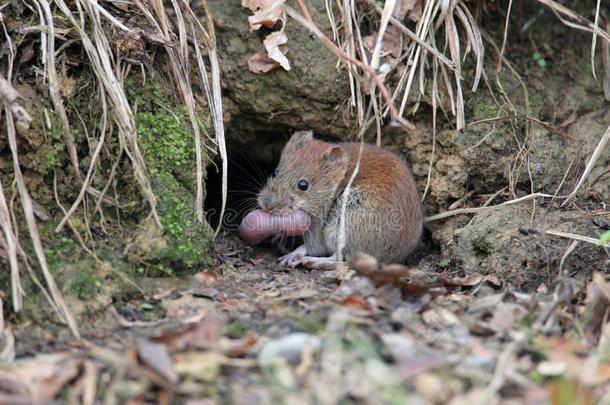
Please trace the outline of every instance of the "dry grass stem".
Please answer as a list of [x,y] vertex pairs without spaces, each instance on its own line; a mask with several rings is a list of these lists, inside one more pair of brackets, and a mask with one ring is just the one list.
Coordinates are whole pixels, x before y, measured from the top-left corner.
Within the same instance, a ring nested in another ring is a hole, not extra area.
[[347,204],[351,190],[351,187],[359,171],[364,145],[364,138],[361,138],[356,163],[344,190],[341,196],[341,207],[339,225],[337,240],[336,256],[335,259],[340,262],[343,261],[343,251],[346,241],[345,217]]
[[13,169],[22,207],[30,236],[38,261],[51,295],[56,306],[59,311],[58,315],[67,323],[71,331],[75,337],[80,338],[80,336],[76,322],[68,308],[61,292],[57,286],[53,277],[49,270],[41,240],[38,231],[33,211],[32,202],[21,171],[17,149],[16,134],[11,111],[5,107],[5,117],[7,124],[7,133],[13,161]]
[[63,0],[57,0],[56,4],[77,32],[94,71],[110,100],[114,117],[118,128],[119,139],[132,163],[136,180],[151,209],[151,213],[157,224],[161,227],[156,208],[156,198],[152,190],[148,176],[146,166],[138,145],[136,127],[132,111],[123,88],[114,68],[111,48],[108,40],[102,28],[98,10],[89,2],[77,2],[80,11],[79,20],[90,22],[89,32],[92,32],[92,39],[75,17],[67,5]]
[[9,265],[11,273],[11,290],[13,309],[15,312],[19,312],[22,307],[22,290],[18,263],[17,252],[18,239],[14,232],[9,211],[1,181],[0,182],[0,225],[4,234],[0,241],[2,246],[7,253]]
[[[546,230],[545,232],[546,234],[556,236],[573,240],[587,243],[595,245],[600,246],[598,239],[572,233],[565,232],[554,230]],[[601,245],[606,248],[610,248],[610,242],[605,245]]]
[[576,195],[579,190],[586,180],[591,172],[600,156],[606,147],[610,139],[610,126],[609,126],[600,140],[588,162],[586,167],[577,184],[574,189],[566,198],[562,205],[563,208],[568,205]]
[[[603,83],[604,95],[606,100],[610,102],[610,41],[602,41],[601,45],[602,57],[602,65],[604,73]],[[604,25],[604,31],[610,33],[610,21],[606,21]]]
[[602,38],[606,41],[610,41],[610,34],[602,30],[595,24],[567,7],[560,4],[552,0],[535,0],[548,7],[560,20],[563,23],[567,26],[582,31],[593,33]]
[[59,89],[59,81],[55,65],[55,34],[53,16],[50,6],[47,0],[37,0],[37,5],[39,12],[41,25],[46,26],[46,30],[41,30],[41,47],[43,64],[45,65],[46,77],[48,81],[49,94],[57,115],[61,124],[64,136],[64,140],[69,157],[75,172],[76,177],[80,180],[81,176],[76,147],[67,115]]
[[475,208],[462,208],[433,215],[425,218],[423,222],[430,222],[454,216],[456,215],[469,214],[492,210],[505,206],[513,205],[532,200],[538,198],[553,198],[554,196],[550,194],[540,193],[534,193],[525,196],[504,202],[496,205],[490,206],[486,206]]
[[302,0],[296,0],[303,15],[299,14],[295,9],[285,5],[287,14],[296,21],[314,33],[325,45],[331,51],[342,60],[352,63],[368,73],[375,83],[390,111],[393,120],[399,123],[406,129],[410,131],[415,130],[415,126],[400,115],[391,100],[388,90],[384,84],[383,80],[375,70],[369,65],[349,55],[333,43],[315,24]]

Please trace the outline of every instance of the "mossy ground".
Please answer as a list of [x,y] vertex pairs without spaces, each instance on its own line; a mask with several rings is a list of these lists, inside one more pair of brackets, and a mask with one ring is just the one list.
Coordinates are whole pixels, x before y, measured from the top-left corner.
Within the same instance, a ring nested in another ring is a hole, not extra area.
[[[47,211],[50,219],[38,222],[50,270],[78,319],[86,315],[89,320],[94,313],[112,303],[112,294],[130,285],[125,281],[141,276],[177,274],[211,264],[209,249],[213,234],[207,223],[199,224],[194,217],[195,171],[195,152],[193,132],[186,113],[161,73],[143,83],[138,76],[126,80],[126,91],[135,114],[140,147],[145,159],[158,205],[159,218],[164,230],[152,222],[154,228],[146,228],[150,212],[137,188],[132,169],[125,154],[118,168],[114,183],[107,194],[119,202],[121,209],[102,204],[100,212],[93,212],[94,203],[90,199],[85,212],[81,206],[72,216],[69,223],[61,233],[55,233],[55,227],[65,214],[57,205],[56,195],[66,210],[75,199],[80,189],[67,156],[62,127],[56,116],[44,111],[50,107],[36,104],[29,107],[34,117],[33,127],[22,144],[25,179],[34,199]],[[82,173],[88,170],[91,160],[89,154],[96,145],[102,111],[95,92],[77,91],[65,100],[70,122],[79,122],[79,117],[92,122],[86,133],[74,126],[71,130],[78,149]],[[92,178],[92,186],[99,190],[104,189],[120,147],[115,129],[109,126],[105,147]],[[22,277],[22,283],[26,293],[24,303],[26,316],[43,324],[54,317],[39,290],[27,277]],[[143,249],[128,249],[141,230],[149,248],[143,257],[133,259],[135,254]],[[74,79],[77,86],[90,89],[90,77],[84,72]],[[87,254],[75,237],[74,230],[95,255]],[[17,221],[25,231],[21,210],[16,209]],[[198,117],[202,129],[207,117],[202,111]],[[7,276],[2,282],[8,292],[9,280]],[[25,245],[34,258],[33,249]]]
[[198,223],[195,218],[195,203],[194,194],[196,187],[195,158],[195,143],[186,110],[162,104],[164,98],[159,87],[151,84],[148,90],[136,90],[134,95],[138,109],[136,120],[140,145],[151,177],[153,190],[158,199],[160,220],[165,232],[160,236],[167,239],[166,243],[153,244],[146,252],[146,258],[156,269],[166,273],[175,270],[211,265],[208,248],[212,238],[212,231],[207,223]]

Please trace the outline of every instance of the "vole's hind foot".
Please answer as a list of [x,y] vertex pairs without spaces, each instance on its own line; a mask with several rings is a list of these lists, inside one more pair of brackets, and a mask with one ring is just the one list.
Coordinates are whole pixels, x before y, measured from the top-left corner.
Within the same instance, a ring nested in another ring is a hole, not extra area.
[[[286,264],[288,267],[295,268],[298,266],[302,266],[309,269],[320,270],[332,270],[336,269],[338,264],[343,263],[336,260],[336,257],[333,255],[329,257],[302,256],[291,261]],[[285,262],[283,260],[281,264]]]
[[295,268],[300,265],[309,269],[332,270],[336,268],[338,263],[334,254],[329,257],[322,257],[306,256],[307,252],[305,245],[302,245],[289,254],[280,258],[279,266],[286,267]]
[[309,269],[320,270],[335,270],[341,262],[336,260],[335,255],[328,257],[319,257],[305,256],[300,259],[300,264]]
[[296,268],[300,264],[300,260],[307,254],[307,250],[304,244],[295,249],[293,252],[281,257],[279,264],[281,267],[285,267]]

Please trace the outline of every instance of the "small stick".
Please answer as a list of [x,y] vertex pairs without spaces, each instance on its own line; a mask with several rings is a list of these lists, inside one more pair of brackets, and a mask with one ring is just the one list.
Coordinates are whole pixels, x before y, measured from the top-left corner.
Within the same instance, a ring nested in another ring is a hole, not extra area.
[[510,120],[515,119],[521,119],[530,121],[539,125],[554,133],[560,133],[557,128],[545,122],[529,116],[525,115],[520,115],[516,114],[514,115],[509,115],[491,118],[488,118],[475,121],[466,124],[465,128],[476,125],[498,121]]
[[522,197],[504,202],[496,205],[490,206],[486,206],[475,208],[463,208],[445,212],[424,218],[424,222],[430,222],[461,214],[471,214],[479,212],[491,210],[504,206],[512,205],[531,200],[537,198],[553,198],[554,196],[549,194],[541,193],[534,193]]
[[338,57],[343,60],[352,63],[368,73],[374,81],[389,109],[393,120],[396,121],[409,131],[413,131],[416,129],[413,124],[401,116],[391,100],[389,92],[382,79],[377,73],[374,68],[357,59],[351,57],[341,49],[316,26],[307,9],[302,0],[296,0],[299,7],[303,15],[300,14],[290,6],[285,6],[287,14],[296,21],[311,31],[322,41],[324,45]]
[[573,240],[568,247],[564,253],[560,261],[559,268],[559,273],[561,277],[566,277],[569,275],[566,273],[564,274],[563,268],[566,260],[569,255],[573,252],[577,245],[578,245],[579,241]]
[[[416,43],[425,49],[437,58],[450,69],[455,72],[455,63],[450,60],[425,41],[420,38],[417,34],[412,31],[394,17],[390,17],[390,22],[395,26],[403,33]],[[383,9],[376,4],[375,5],[373,1],[369,1],[369,4],[374,5],[378,13],[382,13]]]
[[596,147],[578,183],[575,187],[573,191],[568,195],[564,201],[561,206],[562,208],[568,205],[570,201],[574,198],[576,194],[585,181],[595,165],[603,150],[605,149],[606,145],[610,140],[610,126],[609,126]]
[[[546,234],[560,237],[583,242],[595,245],[600,246],[599,240],[598,239],[576,234],[565,232],[553,230],[546,230],[545,232]],[[610,243],[604,245],[600,245],[603,247],[610,248]]]

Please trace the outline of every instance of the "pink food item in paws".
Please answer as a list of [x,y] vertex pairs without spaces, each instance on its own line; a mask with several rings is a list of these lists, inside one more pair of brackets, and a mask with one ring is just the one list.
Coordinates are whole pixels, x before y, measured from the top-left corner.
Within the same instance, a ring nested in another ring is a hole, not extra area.
[[239,234],[241,238],[249,243],[256,244],[271,236],[281,233],[290,236],[298,236],[303,234],[309,227],[311,222],[311,216],[302,210],[296,210],[290,214],[280,215],[274,215],[262,209],[257,209],[247,214],[242,221],[239,228]]

